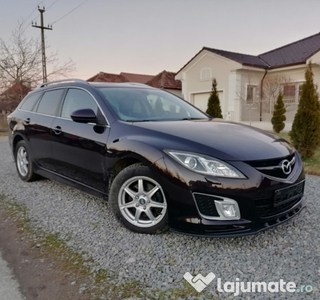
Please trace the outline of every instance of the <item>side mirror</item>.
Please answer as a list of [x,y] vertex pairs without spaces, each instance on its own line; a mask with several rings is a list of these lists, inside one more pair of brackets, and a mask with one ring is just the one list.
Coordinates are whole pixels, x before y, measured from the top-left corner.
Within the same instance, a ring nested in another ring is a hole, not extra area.
[[81,123],[97,123],[98,121],[98,119],[96,115],[92,109],[82,109],[74,111],[71,115],[71,119],[76,122]]

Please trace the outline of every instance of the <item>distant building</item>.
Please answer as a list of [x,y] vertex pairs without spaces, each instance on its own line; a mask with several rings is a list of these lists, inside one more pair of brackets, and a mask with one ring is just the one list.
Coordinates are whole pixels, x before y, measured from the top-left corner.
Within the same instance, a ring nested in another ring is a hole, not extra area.
[[127,82],[134,82],[139,83],[146,84],[153,87],[163,89],[168,91],[181,97],[181,81],[175,79],[176,72],[169,72],[164,70],[157,75],[150,75],[129,73],[121,72],[120,74],[116,74],[101,72],[92,77],[87,80],[89,82],[112,82],[116,83]]
[[320,82],[320,33],[319,33],[256,56],[204,47],[180,69],[175,78],[182,81],[182,92],[184,99],[205,111],[207,107],[208,99],[211,91],[213,78],[216,78],[223,118],[232,121],[249,123],[254,122],[254,126],[263,127],[263,123],[270,125],[274,104],[280,91],[283,93],[283,99],[286,106],[286,130],[290,130],[298,106],[302,85],[305,80],[304,76],[308,63],[312,63],[315,83],[319,86]]
[[163,89],[177,95],[177,96],[181,97],[181,82],[180,80],[176,80],[175,77],[176,73],[172,72],[169,72],[164,70],[160,73],[147,82],[146,83],[146,84],[151,86],[157,88]]
[[25,85],[21,83],[16,83],[6,90],[1,94],[0,95],[0,113],[5,114],[7,114],[13,111],[24,97],[31,91],[31,88],[30,88]]

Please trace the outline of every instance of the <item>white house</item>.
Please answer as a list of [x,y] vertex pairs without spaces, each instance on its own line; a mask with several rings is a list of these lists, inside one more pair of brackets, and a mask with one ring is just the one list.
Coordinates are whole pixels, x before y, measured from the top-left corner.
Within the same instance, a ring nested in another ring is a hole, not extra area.
[[286,130],[290,130],[296,112],[302,85],[305,80],[304,76],[308,62],[312,63],[315,84],[320,84],[320,33],[314,35],[257,56],[237,53],[204,47],[188,62],[178,71],[175,78],[182,81],[182,96],[186,100],[205,111],[212,86],[212,79],[216,77],[221,107],[224,119],[238,122],[251,123],[255,126],[271,130],[271,121],[274,103],[281,90],[287,111]]

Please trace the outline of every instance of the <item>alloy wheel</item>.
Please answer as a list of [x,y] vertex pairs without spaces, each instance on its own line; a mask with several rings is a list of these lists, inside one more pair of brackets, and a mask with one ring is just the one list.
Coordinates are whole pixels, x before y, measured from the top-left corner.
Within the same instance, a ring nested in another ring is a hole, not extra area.
[[16,161],[17,159],[17,165],[19,172],[23,177],[27,176],[27,175],[29,171],[29,166],[28,155],[26,150],[24,147],[20,147],[17,152],[17,156]]
[[125,182],[121,187],[118,198],[118,203],[121,214],[125,219],[133,225],[144,228],[151,227],[159,223],[165,216],[167,208],[167,202],[163,191],[160,185],[154,180],[148,177],[140,176],[131,178]]

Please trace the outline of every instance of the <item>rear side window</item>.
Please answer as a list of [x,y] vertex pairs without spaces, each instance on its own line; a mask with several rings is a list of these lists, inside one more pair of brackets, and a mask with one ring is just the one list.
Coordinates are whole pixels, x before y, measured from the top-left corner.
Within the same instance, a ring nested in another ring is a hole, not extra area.
[[66,95],[64,103],[62,108],[61,117],[70,119],[71,114],[75,111],[81,109],[92,109],[97,115],[98,111],[98,107],[95,101],[92,97],[91,95],[84,91],[79,89],[69,89]]
[[57,89],[51,91],[45,92],[38,106],[37,111],[39,113],[49,115],[57,115],[57,113],[62,95],[64,91],[63,89]]
[[41,94],[39,93],[31,95],[22,103],[22,104],[20,108],[22,110],[28,111],[32,111]]

